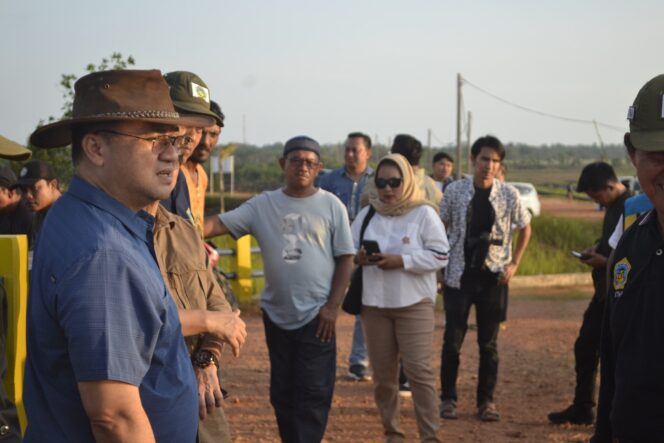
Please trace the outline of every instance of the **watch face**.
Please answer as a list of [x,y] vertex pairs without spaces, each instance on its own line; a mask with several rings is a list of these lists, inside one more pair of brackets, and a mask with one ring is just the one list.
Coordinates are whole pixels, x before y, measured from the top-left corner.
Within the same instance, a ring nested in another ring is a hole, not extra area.
[[201,368],[205,368],[212,364],[217,365],[216,358],[212,352],[204,350],[200,350],[194,354],[192,360],[195,365]]

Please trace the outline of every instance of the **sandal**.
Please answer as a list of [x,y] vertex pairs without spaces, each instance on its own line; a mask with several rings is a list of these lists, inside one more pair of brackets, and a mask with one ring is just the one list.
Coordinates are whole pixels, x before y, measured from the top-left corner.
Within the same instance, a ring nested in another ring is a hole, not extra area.
[[442,401],[440,408],[440,417],[446,419],[457,419],[456,402],[451,399],[447,399]]
[[478,417],[481,421],[490,422],[495,422],[500,420],[500,415],[497,409],[495,404],[492,402],[487,402],[483,404],[478,408]]

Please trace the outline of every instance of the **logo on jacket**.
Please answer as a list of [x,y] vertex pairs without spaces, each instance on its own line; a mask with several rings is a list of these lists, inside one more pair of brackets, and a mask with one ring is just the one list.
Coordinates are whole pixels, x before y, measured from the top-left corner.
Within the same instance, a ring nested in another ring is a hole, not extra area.
[[627,282],[629,273],[631,269],[631,265],[626,257],[619,261],[614,265],[613,276],[613,286],[616,291],[624,289]]

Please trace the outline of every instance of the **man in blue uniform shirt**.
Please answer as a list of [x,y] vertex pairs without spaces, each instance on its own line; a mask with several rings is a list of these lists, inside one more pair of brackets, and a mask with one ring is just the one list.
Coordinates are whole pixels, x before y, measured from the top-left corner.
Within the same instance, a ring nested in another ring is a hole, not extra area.
[[176,307],[167,291],[155,259],[153,244],[154,218],[141,209],[169,195],[178,170],[178,147],[183,143],[180,126],[206,125],[210,122],[181,118],[175,111],[168,94],[168,87],[158,70],[148,71],[107,71],[90,74],[76,81],[73,118],[40,127],[30,137],[31,144],[45,149],[71,144],[75,175],[66,194],[56,202],[45,221],[35,250],[28,302],[27,333],[27,358],[25,370],[25,403],[28,420],[25,442],[152,441],[195,442],[198,423],[197,385],[182,335]]
[[601,384],[595,433],[591,441],[595,443],[630,442],[664,442],[664,378],[664,351],[662,347],[664,340],[664,305],[662,301],[664,280],[664,176],[664,75],[659,75],[644,85],[629,110],[630,131],[625,137],[629,155],[636,169],[643,192],[647,195],[654,208],[643,215],[626,230],[609,260],[608,271],[608,289],[600,344],[601,367]]

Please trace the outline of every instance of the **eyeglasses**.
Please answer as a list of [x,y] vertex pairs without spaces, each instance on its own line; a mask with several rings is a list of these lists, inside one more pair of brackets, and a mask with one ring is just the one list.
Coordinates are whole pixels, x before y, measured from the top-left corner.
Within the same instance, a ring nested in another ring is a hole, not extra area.
[[185,136],[170,136],[162,135],[155,137],[143,137],[111,130],[103,130],[94,131],[97,133],[107,133],[115,135],[130,137],[150,142],[152,143],[152,152],[159,155],[166,151],[171,147],[174,147],[178,150],[192,141],[191,137]]
[[375,180],[375,184],[378,189],[383,189],[389,186],[394,189],[400,187],[402,183],[402,178],[394,178],[386,179],[378,178]]
[[304,166],[308,169],[312,169],[318,167],[320,164],[320,162],[316,161],[298,158],[288,158],[288,162],[290,163],[294,166],[298,168],[302,166]]

